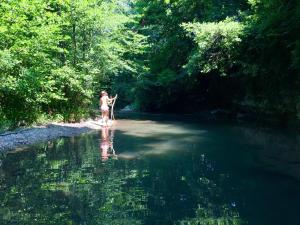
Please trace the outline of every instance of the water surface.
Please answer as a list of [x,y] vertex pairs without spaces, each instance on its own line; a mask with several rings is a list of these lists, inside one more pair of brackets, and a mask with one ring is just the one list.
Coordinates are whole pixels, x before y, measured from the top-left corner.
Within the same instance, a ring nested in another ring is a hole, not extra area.
[[300,225],[300,152],[297,148],[300,143],[300,135],[273,129],[255,128],[244,125],[205,122],[189,120],[146,117],[142,119],[120,119],[113,128],[85,134],[78,137],[63,138],[1,154],[0,159],[0,224],[100,224],[107,225],[112,224],[133,225],[137,224],[162,225],[166,224],[213,225],[236,225],[240,224],[259,225]]

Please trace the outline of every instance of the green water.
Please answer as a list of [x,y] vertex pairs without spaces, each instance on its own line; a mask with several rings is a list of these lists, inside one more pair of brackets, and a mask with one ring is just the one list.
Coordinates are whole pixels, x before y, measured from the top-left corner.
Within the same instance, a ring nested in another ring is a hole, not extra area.
[[300,148],[300,136],[294,132],[289,133],[275,129],[255,128],[245,125],[205,122],[188,120],[182,121],[178,118],[144,118],[137,120],[118,120],[117,124],[110,130],[105,129],[71,138],[62,138],[6,153],[0,153],[0,224],[74,224],[133,225],[137,224],[158,225],[171,224],[194,225],[236,225],[240,224],[259,225],[300,225]]

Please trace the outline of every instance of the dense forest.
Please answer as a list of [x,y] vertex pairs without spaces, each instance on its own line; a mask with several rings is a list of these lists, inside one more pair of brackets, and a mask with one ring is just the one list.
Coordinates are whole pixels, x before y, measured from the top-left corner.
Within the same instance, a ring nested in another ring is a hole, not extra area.
[[77,121],[84,117],[88,117],[98,108],[99,92],[104,89],[112,94],[119,93],[119,107],[130,105],[139,111],[187,113],[216,109],[224,109],[236,114],[240,112],[252,112],[258,115],[273,116],[286,120],[300,118],[300,1],[294,0],[105,0],[2,0],[0,4],[0,119],[2,128],[49,120]]

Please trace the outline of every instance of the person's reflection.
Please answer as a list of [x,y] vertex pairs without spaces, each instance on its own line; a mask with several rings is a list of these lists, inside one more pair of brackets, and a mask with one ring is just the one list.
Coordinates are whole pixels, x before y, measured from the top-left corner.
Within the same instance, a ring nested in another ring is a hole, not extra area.
[[108,160],[109,156],[116,156],[113,146],[113,137],[114,131],[109,129],[108,127],[102,127],[101,136],[101,141],[100,145],[101,151],[101,155],[102,161],[104,161]]

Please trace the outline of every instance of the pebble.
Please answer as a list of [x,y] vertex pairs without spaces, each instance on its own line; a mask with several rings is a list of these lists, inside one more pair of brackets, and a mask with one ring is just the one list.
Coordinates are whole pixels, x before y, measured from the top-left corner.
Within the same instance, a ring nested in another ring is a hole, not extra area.
[[26,128],[19,130],[15,132],[9,132],[0,134],[0,151],[11,150],[27,145],[29,145],[62,137],[69,137],[79,135],[83,133],[88,132],[93,130],[97,130],[101,129],[100,122],[96,120],[88,120],[88,121],[77,123],[52,123],[45,126],[38,126],[31,128]]

